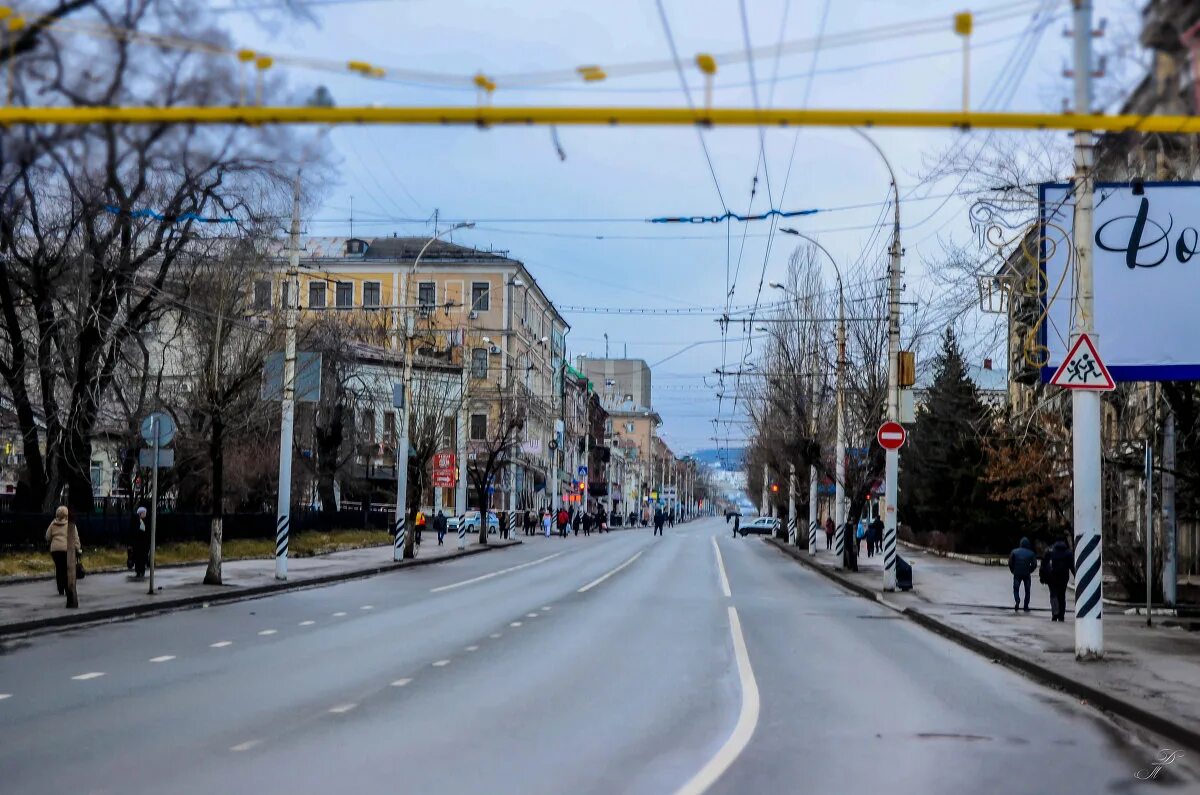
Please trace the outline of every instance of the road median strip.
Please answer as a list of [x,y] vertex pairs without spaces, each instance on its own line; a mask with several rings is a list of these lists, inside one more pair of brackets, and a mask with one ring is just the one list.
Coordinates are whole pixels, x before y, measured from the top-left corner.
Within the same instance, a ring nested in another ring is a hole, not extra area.
[[767,537],[766,541],[807,568],[820,574],[848,590],[899,612],[915,623],[972,651],[989,658],[1044,684],[1055,688],[1082,700],[1088,704],[1126,719],[1194,751],[1200,751],[1200,732],[1149,711],[1098,688],[1086,684],[967,632],[927,613],[910,606],[901,608],[886,601],[880,592],[855,582],[833,570],[807,558],[807,552],[795,548],[777,539]]
[[[438,563],[520,544],[521,540],[514,540],[507,543],[473,547],[432,558],[418,558],[396,562],[392,561],[377,565],[302,579],[241,588],[216,590],[211,593],[162,598],[155,597],[153,601],[52,616],[0,625],[0,639],[48,630],[143,617],[186,609],[250,600],[287,592],[319,587],[359,579],[364,579],[401,569]],[[81,595],[86,599],[86,591]]]

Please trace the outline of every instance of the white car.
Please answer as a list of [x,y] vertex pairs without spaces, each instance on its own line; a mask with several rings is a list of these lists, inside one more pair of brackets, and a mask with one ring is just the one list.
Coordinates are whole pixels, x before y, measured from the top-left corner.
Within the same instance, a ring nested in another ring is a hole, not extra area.
[[[478,533],[480,526],[480,511],[467,511],[463,520],[468,531]],[[494,512],[489,511],[487,515],[487,526],[489,534],[496,534],[499,530],[499,520],[497,516]],[[458,528],[456,523],[455,529],[456,533]]]
[[771,517],[759,517],[751,521],[740,525],[739,532],[743,537],[750,534],[773,535],[779,530],[780,524],[780,519]]

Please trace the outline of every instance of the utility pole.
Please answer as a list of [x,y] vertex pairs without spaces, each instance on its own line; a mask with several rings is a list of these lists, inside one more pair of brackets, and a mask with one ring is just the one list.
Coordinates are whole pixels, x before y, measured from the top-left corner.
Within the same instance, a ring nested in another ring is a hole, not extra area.
[[788,519],[787,527],[788,531],[788,543],[794,546],[797,541],[796,491],[796,469],[794,463],[789,463],[789,496]]
[[[818,471],[815,461],[810,461],[809,476],[808,541],[808,553],[814,556],[817,552],[818,508]],[[809,412],[810,426],[810,432],[815,440],[817,429],[815,407],[818,401],[819,381],[816,376],[817,370],[817,352],[814,348],[812,359],[813,364],[810,370],[810,389],[811,395]]]
[[289,237],[289,261],[285,285],[285,337],[284,368],[282,378],[281,425],[277,514],[275,576],[276,580],[286,580],[290,522],[290,496],[295,404],[296,332],[299,296],[298,270],[300,250],[300,211],[301,181],[299,171],[295,176],[291,223]]
[[[835,480],[835,554],[839,560],[839,565],[846,570],[850,568],[847,560],[845,483],[846,475],[846,447],[844,413],[844,380],[846,336],[844,318],[844,299],[839,299],[839,322],[837,336],[836,405]],[[841,296],[841,286],[839,278],[839,291]]]
[[[410,551],[406,530],[407,508],[407,485],[409,446],[409,418],[412,371],[410,350],[414,327],[414,314],[410,309],[406,309],[404,318],[403,345],[401,352],[403,359],[401,404],[398,408],[400,425],[395,456],[397,481],[397,492],[393,534],[394,538],[393,557],[394,561],[415,557],[415,551]],[[409,276],[405,274],[401,285],[402,299],[406,305],[409,301]],[[486,513],[481,520],[486,526]],[[415,276],[415,262],[413,270]]]
[[760,516],[768,516],[768,506],[769,470],[768,466],[765,462],[763,465],[763,475],[760,508]]
[[[1102,614],[1101,455],[1101,404],[1099,391],[1078,389],[1072,391],[1073,457],[1073,509],[1076,575],[1075,653],[1078,660],[1101,658],[1104,653]],[[1093,137],[1090,131],[1076,129],[1074,159],[1075,215],[1073,229],[1073,241],[1077,258],[1076,275],[1078,299],[1075,310],[1072,343],[1083,334],[1094,335],[1093,234]],[[1092,0],[1073,0],[1073,20],[1075,112],[1081,115],[1090,113],[1092,96]]]
[[1164,540],[1163,559],[1163,575],[1164,605],[1170,608],[1175,606],[1177,594],[1176,522],[1175,494],[1176,438],[1175,416],[1168,404],[1164,421],[1161,484],[1162,494],[1161,505]]
[[[902,250],[901,246],[900,201],[898,185],[893,171],[892,178],[894,194],[894,219],[889,271],[888,348],[888,379],[887,420],[899,423],[899,377],[900,311],[899,302]],[[885,508],[883,542],[884,568],[884,591],[895,591],[897,584],[897,540],[896,536],[898,489],[899,449],[887,449],[885,453]]]

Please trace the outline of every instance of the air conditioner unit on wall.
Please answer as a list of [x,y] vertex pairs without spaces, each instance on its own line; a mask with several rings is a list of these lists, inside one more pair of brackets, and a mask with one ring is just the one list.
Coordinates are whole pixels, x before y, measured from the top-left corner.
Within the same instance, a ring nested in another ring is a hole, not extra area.
[[468,317],[473,320],[478,318],[479,312],[473,310],[469,312]]

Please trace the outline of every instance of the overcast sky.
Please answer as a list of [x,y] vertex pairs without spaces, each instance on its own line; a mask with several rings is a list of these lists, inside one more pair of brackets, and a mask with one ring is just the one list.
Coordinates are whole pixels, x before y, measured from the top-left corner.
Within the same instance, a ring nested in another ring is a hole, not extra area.
[[[887,171],[877,155],[849,130],[766,130],[766,174],[758,168],[760,135],[754,128],[704,131],[712,172],[695,129],[558,128],[561,160],[549,129],[345,127],[331,133],[342,175],[306,223],[309,234],[348,235],[352,195],[356,235],[428,234],[435,209],[443,221],[475,220],[478,228],[455,236],[456,242],[505,250],[525,263],[557,305],[596,307],[709,307],[725,305],[728,269],[734,306],[779,300],[765,284],[782,277],[796,238],[768,235],[770,224],[651,225],[642,219],[668,215],[710,215],[768,209],[768,182],[773,205],[784,210],[870,206],[824,212],[785,222],[819,238],[850,274],[856,261],[881,277],[888,233],[872,234],[889,192]],[[289,22],[270,32],[237,14],[227,15],[239,45],[448,74],[509,74],[670,59],[670,52],[655,0],[566,3],[559,0],[366,0],[311,8],[315,22]],[[950,18],[966,5],[959,0],[747,0],[748,28],[755,48],[816,38],[824,20],[823,47],[758,56],[752,64],[759,104],[791,107],[953,109],[961,106],[962,55]],[[972,62],[972,103],[975,108],[1058,111],[1071,86],[1060,74],[1071,52],[1062,32],[1067,22],[1068,0],[991,2],[975,4],[974,11],[1015,11],[1007,19],[976,25]],[[961,144],[985,139],[987,132],[877,131],[872,134],[894,164],[900,181],[907,298],[920,293],[928,260],[937,258],[943,239],[973,240],[963,200],[938,198],[955,190],[957,180],[921,183],[932,162]],[[750,350],[741,326],[731,326],[727,344],[702,343],[654,367],[654,404],[665,420],[661,432],[679,453],[716,445],[710,437],[742,437],[744,424],[712,425],[718,409],[711,372],[722,365],[734,369]],[[653,365],[697,342],[722,339],[714,316],[646,317],[568,312],[570,353],[603,355],[607,332],[611,355],[643,358]],[[692,61],[696,53],[741,53],[745,46],[737,0],[663,2],[694,100],[702,102],[703,82]],[[536,89],[499,89],[495,104],[684,104],[679,74],[671,70],[589,84],[576,80]],[[297,93],[326,84],[339,104],[474,104],[471,87],[442,87],[293,69],[287,75]],[[714,95],[716,105],[753,106],[749,71],[744,62],[719,66]],[[840,46],[840,35],[941,17],[946,23],[936,32]],[[1130,0],[1097,3],[1097,12],[1129,21]],[[1056,17],[1043,26],[1030,25],[1040,5]],[[744,419],[724,400],[721,420]],[[760,179],[752,206],[749,199],[756,171]]]

